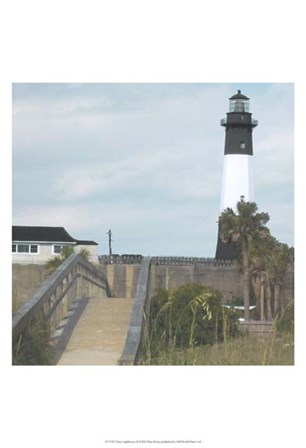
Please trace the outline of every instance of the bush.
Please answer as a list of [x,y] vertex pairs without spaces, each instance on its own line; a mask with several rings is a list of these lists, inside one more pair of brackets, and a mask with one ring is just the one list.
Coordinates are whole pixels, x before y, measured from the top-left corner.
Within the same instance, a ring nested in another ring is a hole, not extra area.
[[165,349],[170,346],[177,347],[189,347],[204,344],[211,344],[218,341],[222,341],[228,337],[238,334],[238,321],[235,312],[223,307],[221,301],[222,296],[220,292],[211,288],[197,284],[187,284],[174,291],[160,290],[151,300],[151,305],[149,319],[149,330],[148,335],[150,343],[150,348],[153,352],[157,350]]
[[279,333],[293,333],[294,331],[294,302],[292,301],[290,302],[289,302],[284,311],[284,315],[276,320],[276,328]]
[[48,324],[42,316],[36,316],[33,320],[19,337],[13,342],[12,351],[12,361],[13,365],[49,365],[51,362],[51,353],[49,344],[50,338],[50,330]]

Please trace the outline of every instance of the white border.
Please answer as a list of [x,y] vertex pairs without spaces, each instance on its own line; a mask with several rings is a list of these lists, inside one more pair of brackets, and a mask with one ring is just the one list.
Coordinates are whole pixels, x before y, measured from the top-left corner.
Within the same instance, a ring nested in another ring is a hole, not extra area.
[[[1,94],[0,109],[1,137],[0,192],[4,216],[1,221],[1,232],[3,253],[2,274],[7,283],[1,302],[1,403],[6,419],[1,435],[4,447],[9,444],[47,448],[62,445],[78,447],[102,448],[105,438],[202,438],[205,448],[276,446],[280,448],[305,445],[304,420],[300,405],[305,402],[305,366],[304,333],[298,334],[305,317],[304,289],[297,275],[297,367],[253,368],[233,367],[181,368],[11,368],[10,363],[10,320],[11,270],[10,261],[11,243],[11,128],[11,82],[88,82],[115,81],[129,82],[213,82],[248,81],[295,82],[297,107],[296,126],[297,147],[296,166],[301,169],[305,167],[304,134],[305,81],[304,51],[305,31],[302,2],[283,2],[277,6],[277,17],[274,3],[259,1],[251,6],[241,1],[208,3],[200,1],[98,1],[79,2],[61,1],[46,2],[12,0],[3,2],[1,9],[0,41],[2,46]],[[297,181],[296,237],[299,245],[303,238],[304,180]],[[304,251],[297,248],[297,263],[303,260]],[[247,19],[247,29],[242,23]]]

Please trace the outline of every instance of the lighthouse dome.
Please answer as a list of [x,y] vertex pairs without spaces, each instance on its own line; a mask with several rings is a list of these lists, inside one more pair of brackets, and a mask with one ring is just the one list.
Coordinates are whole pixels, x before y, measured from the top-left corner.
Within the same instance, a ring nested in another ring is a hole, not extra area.
[[241,90],[238,90],[238,93],[234,95],[230,98],[228,99],[233,100],[241,99],[244,100],[249,100],[249,98],[242,94],[241,95]]

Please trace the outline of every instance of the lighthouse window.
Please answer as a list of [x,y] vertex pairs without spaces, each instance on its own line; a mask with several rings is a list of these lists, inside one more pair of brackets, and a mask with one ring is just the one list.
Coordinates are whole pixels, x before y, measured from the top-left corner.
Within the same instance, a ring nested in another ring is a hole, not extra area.
[[245,146],[245,142],[241,142],[240,144],[240,148],[244,150],[246,145]]

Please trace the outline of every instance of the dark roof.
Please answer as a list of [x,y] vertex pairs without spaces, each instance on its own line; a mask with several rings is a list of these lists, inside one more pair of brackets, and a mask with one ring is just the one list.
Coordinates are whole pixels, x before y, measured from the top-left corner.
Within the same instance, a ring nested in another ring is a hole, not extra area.
[[37,242],[49,242],[81,244],[93,245],[93,244],[97,245],[97,243],[90,241],[80,241],[74,238],[66,231],[64,227],[28,226],[13,226],[12,231],[12,241]]
[[94,242],[96,241],[84,240],[76,240],[78,245],[98,245],[98,243]]
[[238,93],[234,95],[230,98],[228,99],[233,100],[240,99],[249,100],[249,98],[242,94],[241,93],[240,89],[239,91],[238,89]]

